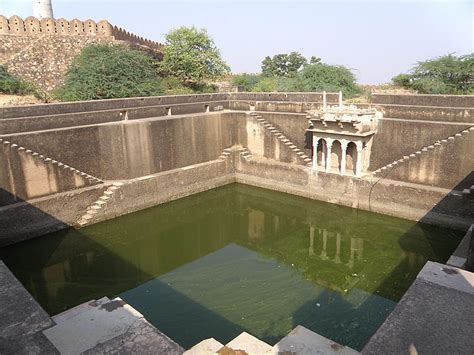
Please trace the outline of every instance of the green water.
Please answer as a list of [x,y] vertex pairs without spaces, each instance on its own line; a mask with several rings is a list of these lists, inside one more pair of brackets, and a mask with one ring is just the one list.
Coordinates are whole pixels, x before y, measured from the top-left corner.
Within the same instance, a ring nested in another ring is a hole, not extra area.
[[163,332],[186,348],[212,336],[224,344],[244,330],[273,345],[294,327],[300,324],[333,340],[360,350],[393,309],[427,260],[445,262],[459,241],[462,233],[279,193],[235,184],[203,193],[85,228],[79,231],[67,230],[1,249],[0,256],[41,305],[52,315],[91,299],[120,296],[134,307]]

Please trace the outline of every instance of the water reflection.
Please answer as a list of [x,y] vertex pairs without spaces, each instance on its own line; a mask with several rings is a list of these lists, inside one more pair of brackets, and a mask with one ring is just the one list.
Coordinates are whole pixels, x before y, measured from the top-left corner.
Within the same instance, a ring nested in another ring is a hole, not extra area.
[[[310,226],[309,231],[309,249],[308,255],[311,257],[316,256],[315,249],[315,230],[317,230],[318,239],[317,243],[322,245],[320,254],[318,255],[321,260],[327,261],[331,261],[337,264],[341,263],[341,250],[342,236],[339,232],[332,233],[325,229],[317,228]],[[364,240],[361,238],[350,237],[350,242],[349,257],[347,263],[344,264],[353,270],[355,258],[358,262],[363,260],[363,250]],[[327,250],[328,238],[329,236],[330,242],[335,240],[336,250],[333,258],[328,257]],[[331,238],[331,234],[335,234],[335,238]]]
[[[343,343],[358,348],[368,339],[409,286],[426,260],[446,261],[462,234],[398,219],[240,185],[231,185],[89,227],[80,231],[68,230],[0,250],[0,256],[30,292],[51,315],[91,299],[121,294],[128,295],[132,304],[150,318],[156,313],[161,327],[175,331],[185,345],[204,335],[208,337],[220,335],[225,339],[244,329],[269,341],[277,340],[294,326],[301,324]],[[210,325],[205,332],[189,328],[183,333],[183,324],[191,324],[198,328],[204,321]],[[177,310],[188,308],[188,312],[171,312],[173,301]],[[161,295],[143,292],[143,287]],[[257,316],[241,319],[243,313]]]

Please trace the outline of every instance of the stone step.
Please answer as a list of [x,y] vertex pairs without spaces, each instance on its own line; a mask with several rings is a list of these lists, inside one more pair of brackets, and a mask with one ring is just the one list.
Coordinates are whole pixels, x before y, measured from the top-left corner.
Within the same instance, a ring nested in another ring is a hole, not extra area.
[[224,345],[218,341],[213,338],[209,338],[202,341],[191,348],[189,350],[185,351],[183,355],[214,355],[219,350],[224,347]]
[[52,318],[57,325],[63,323],[73,317],[83,312],[90,310],[110,301],[109,297],[103,297],[103,298],[86,302],[74,307],[52,317]]
[[324,337],[301,326],[296,326],[290,333],[271,348],[266,354],[276,355],[279,354],[291,354],[306,355],[327,354],[350,355],[361,354],[348,347],[343,346]]
[[241,334],[225,345],[229,348],[235,350],[239,350],[243,351],[249,355],[259,355],[264,354],[271,350],[272,346],[253,336],[243,331]]
[[[176,354],[184,352],[179,346],[161,333],[157,329],[147,322],[141,314],[121,299],[116,298],[111,301],[84,310],[43,331],[43,333],[61,354],[75,355],[84,353],[89,354],[102,354],[111,352],[120,353],[141,353],[147,349],[153,353],[165,353]],[[175,349],[167,353],[166,349]]]

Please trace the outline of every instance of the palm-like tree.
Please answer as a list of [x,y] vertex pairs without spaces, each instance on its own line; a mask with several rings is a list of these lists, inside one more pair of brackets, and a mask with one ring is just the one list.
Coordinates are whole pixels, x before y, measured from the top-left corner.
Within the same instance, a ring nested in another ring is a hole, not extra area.
[[34,16],[40,19],[47,18],[53,18],[52,0],[33,0],[33,2]]

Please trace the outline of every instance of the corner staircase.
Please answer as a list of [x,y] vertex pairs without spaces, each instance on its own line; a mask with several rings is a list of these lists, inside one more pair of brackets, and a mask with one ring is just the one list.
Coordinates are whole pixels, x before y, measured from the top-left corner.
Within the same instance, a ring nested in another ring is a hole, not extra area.
[[53,169],[61,169],[64,173],[72,174],[78,182],[78,188],[82,185],[93,185],[103,183],[103,181],[98,178],[67,165],[48,157],[19,145],[11,142],[7,140],[0,138],[0,143],[6,148],[10,148],[12,152],[14,152],[20,156],[30,157],[38,163],[49,167]]
[[289,149],[294,152],[300,162],[304,165],[308,166],[312,166],[312,160],[301,150],[283,134],[275,127],[267,121],[258,113],[253,111],[248,114],[253,118],[266,130],[272,135],[276,137],[278,141]]
[[99,199],[94,202],[86,209],[86,213],[77,220],[74,225],[76,228],[80,228],[84,227],[89,224],[93,220],[94,216],[102,210],[112,199],[123,184],[124,183],[116,182],[111,185],[105,190],[103,195],[99,197]]
[[347,355],[355,355],[359,353],[349,347],[343,346],[324,337],[301,326],[296,326],[288,335],[283,338],[276,344],[272,346],[253,336],[245,332],[242,333],[231,341],[224,345],[213,338],[206,339],[184,352],[184,355],[205,355],[219,354],[234,355],[281,355],[285,354],[300,355],[332,354]]
[[[436,141],[434,144],[426,146],[415,152],[411,154],[384,166],[372,172],[372,175],[378,177],[387,177],[393,169],[409,162],[415,159],[419,159],[423,155],[429,153],[438,149],[444,145],[451,144],[456,141],[456,139],[463,137],[469,134],[474,134],[474,126],[467,129],[465,129],[453,135],[441,140]],[[474,185],[469,188],[462,191],[462,197],[466,198],[470,198],[474,196]]]
[[474,185],[473,185],[469,188],[467,188],[462,191],[462,197],[467,199],[471,199],[474,198]]

